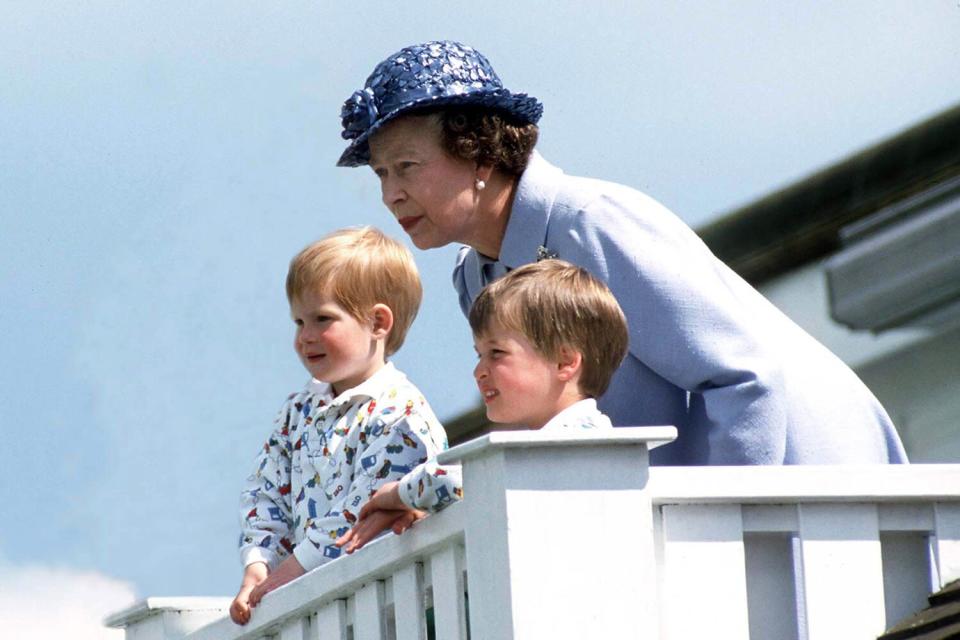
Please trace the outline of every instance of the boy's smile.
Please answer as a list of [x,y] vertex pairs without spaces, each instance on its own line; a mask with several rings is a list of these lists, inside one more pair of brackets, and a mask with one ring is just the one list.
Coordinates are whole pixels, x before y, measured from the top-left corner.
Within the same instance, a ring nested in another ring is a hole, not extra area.
[[474,371],[475,379],[486,406],[487,416],[493,422],[520,425],[532,428],[540,428],[564,407],[564,385],[558,376],[558,366],[538,353],[524,336],[518,332],[494,326],[490,328],[486,335],[474,338],[479,360]]
[[332,298],[321,292],[307,291],[291,302],[291,315],[297,327],[295,335],[294,346],[303,364],[314,378],[332,385],[335,395],[360,384],[379,370],[385,362],[382,349],[377,347],[372,319],[361,322],[343,308]]

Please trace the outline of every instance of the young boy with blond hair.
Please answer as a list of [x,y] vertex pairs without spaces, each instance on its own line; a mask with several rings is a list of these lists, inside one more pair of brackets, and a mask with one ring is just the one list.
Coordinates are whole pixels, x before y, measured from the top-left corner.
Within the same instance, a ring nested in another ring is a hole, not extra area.
[[[597,408],[596,399],[603,394],[627,351],[629,338],[624,313],[606,285],[581,268],[552,258],[520,267],[483,288],[468,314],[478,358],[474,373],[490,421],[534,429],[551,430],[611,428],[610,420]],[[437,511],[462,495],[459,466],[440,466],[433,459],[410,472],[398,481],[385,484],[361,511],[357,525],[336,541],[350,553],[389,527],[399,534],[428,511]]]
[[245,569],[241,587],[229,610],[232,620],[244,625],[264,594],[341,555],[334,541],[352,526],[365,503],[381,486],[400,478],[447,447],[445,432],[419,390],[386,359],[399,349],[418,310],[423,290],[410,250],[371,227],[338,230],[301,251],[291,262],[285,287],[295,328],[294,347],[313,380],[283,404],[241,499],[242,530],[239,549]]

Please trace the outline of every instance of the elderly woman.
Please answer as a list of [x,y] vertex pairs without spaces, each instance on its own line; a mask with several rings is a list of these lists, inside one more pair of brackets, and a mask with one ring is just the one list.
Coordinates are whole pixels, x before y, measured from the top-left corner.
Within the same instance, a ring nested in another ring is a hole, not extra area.
[[444,40],[406,47],[382,62],[342,107],[344,138],[350,141],[338,164],[345,167],[369,164],[380,180],[383,201],[418,248],[428,249],[454,242],[463,244],[452,277],[465,313],[483,286],[511,269],[550,256],[579,264],[607,283],[622,305],[630,326],[630,351],[598,406],[618,425],[676,425],[678,440],[651,453],[656,464],[785,464],[906,462],[904,449],[886,412],[857,376],[841,361],[791,321],[710,252],[692,230],[666,208],[640,192],[621,185],[566,175],[534,151],[542,107],[534,97],[505,90],[487,59],[471,47]]

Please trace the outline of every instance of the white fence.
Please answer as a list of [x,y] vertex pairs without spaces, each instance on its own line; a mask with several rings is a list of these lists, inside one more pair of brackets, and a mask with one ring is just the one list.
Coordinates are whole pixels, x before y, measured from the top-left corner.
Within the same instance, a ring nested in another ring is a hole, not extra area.
[[224,617],[230,599],[149,599],[108,619],[109,626],[126,627],[127,640],[260,640],[422,640],[428,637],[456,640],[474,640],[557,638],[732,638],[804,640],[874,638],[896,620],[923,606],[927,594],[960,575],[960,465],[648,468],[647,447],[671,440],[673,428],[642,428],[560,436],[526,432],[496,432],[445,453],[445,460],[462,459],[467,500],[421,522],[403,536],[388,535],[352,556],[332,562],[268,595],[244,628]]

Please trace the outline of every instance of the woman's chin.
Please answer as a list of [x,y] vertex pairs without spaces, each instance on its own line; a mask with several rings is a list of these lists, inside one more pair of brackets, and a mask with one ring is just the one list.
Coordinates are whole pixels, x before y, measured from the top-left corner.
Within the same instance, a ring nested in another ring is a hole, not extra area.
[[415,247],[420,250],[427,250],[441,247],[450,243],[444,242],[439,239],[426,234],[416,233],[414,230],[414,233],[408,233],[408,236]]

